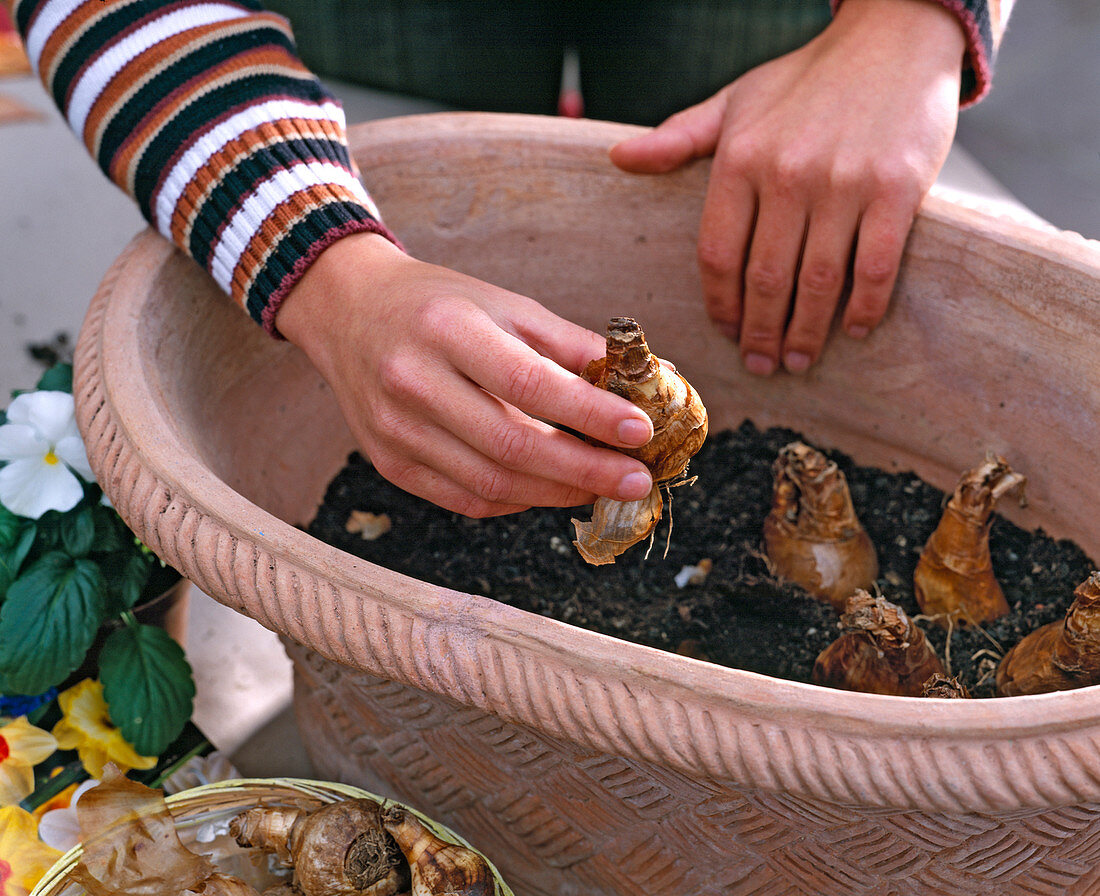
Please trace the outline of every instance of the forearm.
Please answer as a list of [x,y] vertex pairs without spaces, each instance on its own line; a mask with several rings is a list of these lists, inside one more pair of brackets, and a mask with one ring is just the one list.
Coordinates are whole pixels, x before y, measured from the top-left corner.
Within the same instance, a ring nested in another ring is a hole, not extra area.
[[16,0],[13,12],[35,70],[70,124],[105,173],[136,200],[146,219],[204,267],[224,291],[272,332],[278,305],[324,248],[347,233],[367,231],[390,236],[358,178],[347,147],[342,108],[297,58],[288,23],[250,0],[204,3],[143,0],[127,3],[68,0]]
[[[960,101],[962,106],[972,105],[984,97],[991,87],[994,61],[1015,0],[921,0],[939,5],[952,14],[958,21],[965,35],[967,44],[963,64]],[[853,0],[831,0],[835,13],[841,5]]]

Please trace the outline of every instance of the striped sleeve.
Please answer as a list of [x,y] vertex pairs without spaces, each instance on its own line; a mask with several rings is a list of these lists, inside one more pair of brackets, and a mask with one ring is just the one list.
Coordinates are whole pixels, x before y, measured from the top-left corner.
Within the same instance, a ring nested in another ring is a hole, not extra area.
[[249,0],[15,0],[13,13],[34,69],[75,132],[110,179],[135,199],[147,221],[206,269],[216,283],[274,336],[278,306],[315,258],[331,243],[350,232],[377,232],[394,241],[359,178],[347,146],[343,112],[338,102],[298,60],[288,22]]
[[[967,45],[961,90],[961,105],[965,107],[976,103],[986,95],[991,87],[994,61],[1015,0],[929,0],[944,7],[958,18],[966,35]],[[831,0],[834,11],[844,0]]]

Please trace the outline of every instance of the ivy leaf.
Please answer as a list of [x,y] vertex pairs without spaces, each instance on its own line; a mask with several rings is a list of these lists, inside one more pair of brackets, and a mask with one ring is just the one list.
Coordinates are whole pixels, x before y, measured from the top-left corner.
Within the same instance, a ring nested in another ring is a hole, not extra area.
[[163,629],[149,625],[137,624],[127,626],[111,634],[105,643],[99,658],[100,676],[112,720],[123,736],[141,756],[158,756],[178,737],[191,716],[195,689],[190,666],[180,645]]
[[11,584],[0,612],[0,692],[12,694],[38,694],[59,683],[82,662],[104,618],[106,583],[98,565],[84,558],[73,559],[61,552],[51,552],[42,556],[22,575]]
[[18,574],[20,568],[33,546],[37,530],[34,521],[15,515],[0,505],[0,602]]

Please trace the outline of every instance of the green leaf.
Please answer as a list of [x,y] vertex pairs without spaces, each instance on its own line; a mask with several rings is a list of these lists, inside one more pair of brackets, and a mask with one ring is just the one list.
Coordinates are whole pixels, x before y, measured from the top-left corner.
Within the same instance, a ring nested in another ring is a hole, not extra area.
[[47,370],[38,381],[36,389],[41,390],[61,391],[71,393],[73,386],[73,368],[71,363],[58,363]]
[[26,519],[13,513],[0,503],[0,547],[10,547],[18,538],[18,533],[21,527],[21,523]]
[[8,550],[13,548],[22,540],[24,531],[28,528],[35,529],[35,522],[28,518],[16,515],[0,504],[0,550]]
[[0,600],[2,600],[7,590],[18,575],[21,566],[32,548],[37,530],[35,521],[13,514],[0,504]]
[[0,691],[13,694],[38,694],[59,683],[79,666],[92,643],[104,617],[106,583],[97,565],[86,559],[73,559],[60,552],[50,552],[41,557],[22,575],[11,584],[0,612]]
[[142,597],[152,564],[151,558],[139,552],[134,548],[135,553],[115,555],[104,558],[101,563],[108,585],[108,616],[112,617],[137,605]]
[[29,553],[34,543],[36,532],[33,522],[23,530],[21,539],[11,548],[0,552],[0,602],[4,599],[7,591],[18,576],[21,566]]
[[140,755],[158,756],[176,739],[191,716],[195,691],[191,670],[182,648],[162,628],[136,623],[110,634],[99,656],[100,676],[112,720],[124,737]]
[[93,508],[85,506],[80,508],[74,513],[68,513],[63,515],[60,522],[60,531],[62,543],[69,554],[75,557],[82,557],[87,555],[92,549],[95,544],[96,527],[95,522],[95,514]]
[[63,515],[51,509],[36,520],[39,543],[46,552],[54,550],[63,550],[64,546],[61,533],[61,529],[63,521]]
[[114,509],[97,502],[93,506],[93,512],[95,523],[95,540],[94,553],[101,554],[136,551],[133,545],[133,535]]

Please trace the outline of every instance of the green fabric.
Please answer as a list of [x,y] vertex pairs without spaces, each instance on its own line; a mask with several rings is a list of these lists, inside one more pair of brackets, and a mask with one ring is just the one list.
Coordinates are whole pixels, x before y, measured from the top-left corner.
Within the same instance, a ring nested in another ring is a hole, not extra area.
[[827,24],[830,16],[828,0],[668,0],[664,2],[507,0],[269,0],[264,5],[292,20],[302,58],[318,74],[389,91],[435,100],[464,109],[552,114],[557,108],[564,48],[574,46],[580,58],[582,87],[587,117],[654,125],[674,112],[706,98],[746,70],[802,45]]

